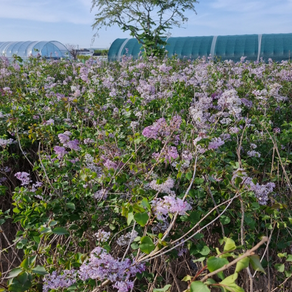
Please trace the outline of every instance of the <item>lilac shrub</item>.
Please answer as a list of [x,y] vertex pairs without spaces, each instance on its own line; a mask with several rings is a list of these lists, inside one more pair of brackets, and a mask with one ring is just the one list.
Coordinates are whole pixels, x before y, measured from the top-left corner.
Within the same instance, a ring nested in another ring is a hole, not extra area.
[[[288,255],[292,238],[285,228],[291,228],[291,151],[292,127],[290,102],[291,96],[292,66],[290,62],[274,63],[239,61],[215,61],[210,58],[202,58],[194,61],[152,57],[135,60],[125,57],[119,62],[107,63],[92,59],[83,63],[64,60],[43,60],[39,57],[32,57],[28,62],[8,61],[1,57],[0,62],[0,164],[0,194],[5,202],[0,213],[0,224],[12,224],[0,230],[14,230],[15,237],[7,246],[14,249],[10,257],[23,255],[23,261],[7,284],[10,290],[26,277],[26,291],[34,291],[39,285],[45,291],[70,288],[80,291],[106,290],[121,291],[146,291],[171,284],[173,290],[189,270],[190,279],[202,280],[208,269],[190,269],[188,263],[199,258],[203,267],[218,259],[217,248],[221,252],[218,240],[232,239],[239,248],[234,254],[239,255],[252,248],[263,233],[270,236],[269,247],[275,251],[266,258],[263,250],[259,248],[256,252],[265,259],[270,270],[275,276],[270,289],[275,289],[285,280],[280,268],[273,263],[284,264],[284,259],[278,260],[277,255]],[[216,276],[205,284],[208,289],[225,287]],[[3,267],[17,268],[18,259],[9,264],[5,256]],[[254,290],[260,290],[259,283],[267,283],[263,276],[259,281],[254,281]],[[224,275],[225,278],[234,272],[231,267]],[[245,289],[248,282],[243,274],[242,282]],[[0,270],[5,279],[9,272]],[[182,289],[189,291],[186,284]]]

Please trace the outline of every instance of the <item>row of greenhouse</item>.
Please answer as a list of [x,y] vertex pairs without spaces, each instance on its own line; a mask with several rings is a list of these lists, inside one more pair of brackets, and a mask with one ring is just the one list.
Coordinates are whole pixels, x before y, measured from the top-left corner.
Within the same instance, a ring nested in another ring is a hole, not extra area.
[[[202,57],[220,58],[222,60],[228,60],[239,61],[241,57],[245,56],[248,61],[256,61],[272,59],[274,61],[290,60],[292,51],[292,33],[288,34],[264,34],[221,36],[205,36],[183,37],[171,37],[163,39],[167,42],[165,47],[168,57],[176,56],[181,59],[185,58],[190,59],[195,59]],[[57,41],[28,41],[24,42],[0,42],[0,56],[4,56],[8,58],[12,58],[17,55],[26,60],[30,56],[35,56],[39,55],[46,58],[52,58],[56,59],[63,58],[70,58],[70,54],[65,45]],[[131,56],[135,59],[138,58],[142,50],[142,45],[135,39],[118,38],[112,44],[109,50],[108,57],[108,61],[112,61],[121,60],[122,55]]]

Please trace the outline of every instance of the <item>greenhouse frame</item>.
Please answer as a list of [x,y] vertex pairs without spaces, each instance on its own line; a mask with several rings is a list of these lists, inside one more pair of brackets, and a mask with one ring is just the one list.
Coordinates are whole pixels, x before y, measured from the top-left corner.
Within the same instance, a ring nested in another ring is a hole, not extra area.
[[[217,57],[223,60],[227,60],[240,61],[240,58],[244,56],[248,61],[266,61],[270,58],[274,61],[290,60],[290,56],[292,52],[292,33],[288,33],[286,34],[264,34],[220,36],[206,36],[184,37],[171,37],[163,39],[167,42],[166,48],[168,57],[176,56],[181,59],[185,58],[190,59],[196,59],[203,56],[215,58]],[[137,59],[142,49],[142,47],[137,40],[132,38],[133,39],[116,39],[112,44],[109,50],[108,57],[109,61],[121,60],[122,55],[131,56],[135,59]]]
[[60,58],[67,58],[70,56],[69,52],[65,46],[61,43],[57,41],[25,41],[27,42],[21,41],[23,42],[0,42],[0,56],[4,56],[8,58],[12,58],[15,54],[23,59],[27,59],[31,56],[37,56],[38,54],[42,57],[47,58],[59,59]]

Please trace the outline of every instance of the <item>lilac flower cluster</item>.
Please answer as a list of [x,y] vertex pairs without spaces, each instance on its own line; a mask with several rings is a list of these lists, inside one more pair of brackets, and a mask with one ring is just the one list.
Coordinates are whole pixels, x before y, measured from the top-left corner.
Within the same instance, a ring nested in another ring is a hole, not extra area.
[[61,159],[65,156],[64,155],[68,153],[65,148],[66,147],[58,146],[54,146],[54,150],[57,155],[58,159],[62,160]]
[[224,144],[226,143],[219,137],[220,138],[213,138],[209,144],[208,147],[208,149],[217,149]]
[[250,157],[259,157],[262,155],[260,153],[254,150],[251,150],[247,152],[247,155]]
[[62,134],[59,134],[58,137],[63,146],[56,146],[55,145],[54,150],[57,155],[58,159],[62,159],[67,152],[65,147],[69,148],[72,150],[78,151],[82,148],[79,147],[79,142],[77,139],[73,140],[70,140],[70,135],[71,137],[72,133],[68,131],[67,131]]
[[[182,120],[180,116],[176,115],[170,120],[170,124],[168,125],[165,119],[163,118],[158,119],[157,121],[153,123],[153,125],[144,128],[144,130],[142,131],[142,135],[148,138],[158,139],[160,140],[165,137],[169,137],[173,132],[179,130]],[[177,141],[177,136],[176,139]]]
[[244,169],[240,168],[233,173],[232,182],[234,183],[236,177],[241,177],[243,180],[243,184],[245,188],[253,192],[254,192],[255,195],[260,205],[266,205],[269,199],[269,194],[272,193],[275,187],[275,183],[270,182],[264,185],[260,185],[259,183],[254,183],[252,178],[247,176],[247,175]]
[[111,235],[111,232],[107,232],[101,229],[99,230],[98,231],[98,232],[94,234],[97,240],[97,241],[102,242],[107,242],[109,239]]
[[90,254],[89,260],[85,262],[80,266],[79,272],[79,278],[84,281],[88,279],[95,279],[101,281],[108,280],[112,283],[114,288],[118,289],[119,292],[126,292],[132,289],[135,283],[130,279],[135,277],[137,273],[141,273],[145,270],[145,266],[142,264],[138,264],[133,262],[129,259],[121,260],[113,258],[106,250],[100,247],[95,247]]
[[177,153],[177,148],[174,146],[167,146],[161,153],[157,153],[157,152],[152,154],[153,158],[157,159],[156,160],[160,159],[164,159],[164,162],[167,163],[167,162],[170,163],[172,159],[174,160],[178,158],[179,156],[178,151]]
[[102,189],[100,190],[95,192],[93,196],[95,199],[99,200],[104,199],[102,200],[106,200],[106,199],[108,195],[108,190],[106,189]]
[[157,184],[156,180],[151,181],[149,185],[150,187],[151,188],[156,191],[161,193],[165,193],[171,195],[175,195],[175,192],[171,190],[174,186],[174,180],[172,178],[168,178],[165,182],[161,184]]
[[134,241],[134,240],[138,235],[138,234],[134,229],[133,232],[129,232],[124,235],[120,236],[117,240],[116,242],[119,246],[123,246],[127,245],[132,242]]
[[51,289],[67,288],[74,284],[76,282],[77,272],[78,271],[72,270],[65,270],[64,269],[63,274],[59,274],[55,271],[50,274],[44,276],[44,279],[43,292],[47,292]]
[[260,205],[266,205],[269,198],[268,195],[272,192],[275,187],[275,183],[270,182],[264,185],[260,185],[259,183],[254,184],[252,180],[253,179],[249,177],[244,180],[244,184],[252,191],[253,191]]
[[0,138],[0,146],[4,148],[5,147],[8,145],[12,144],[14,141],[14,140],[10,138],[11,139],[6,139]]
[[152,209],[158,220],[162,220],[162,221],[166,220],[166,219],[169,214],[173,214],[177,212],[180,215],[186,215],[186,212],[192,209],[191,205],[188,203],[179,198],[175,198],[174,196],[165,196],[162,198],[157,198],[151,201],[151,205]]
[[21,185],[23,186],[28,185],[31,181],[29,173],[25,172],[17,172],[16,174],[15,172],[15,177],[19,180],[21,181]]

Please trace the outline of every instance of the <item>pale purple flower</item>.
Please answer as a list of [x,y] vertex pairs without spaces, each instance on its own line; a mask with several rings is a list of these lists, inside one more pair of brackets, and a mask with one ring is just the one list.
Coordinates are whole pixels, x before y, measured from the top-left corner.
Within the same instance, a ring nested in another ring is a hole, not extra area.
[[260,153],[254,150],[250,150],[252,151],[248,151],[247,154],[249,157],[259,157],[262,155]]
[[90,138],[85,138],[87,139],[84,139],[83,143],[87,145],[88,144],[94,143],[95,141],[94,140]]
[[190,204],[186,202],[179,198],[175,198],[174,196],[165,196],[162,198],[158,198],[151,201],[151,206],[154,213],[157,217],[158,220],[162,220],[164,221],[169,214],[173,214],[177,212],[180,215],[186,215],[186,212],[192,209]]
[[64,147],[60,146],[56,146],[55,145],[54,150],[57,155],[58,159],[62,159],[64,156],[64,155],[68,153]]
[[58,137],[61,143],[64,144],[70,140],[70,137],[67,135],[63,133],[64,134],[59,134]]
[[54,125],[54,120],[52,119],[50,119],[46,121],[45,124],[46,125]]
[[93,197],[98,200],[104,199],[104,200],[106,199],[108,195],[108,191],[106,189],[102,189],[94,193]]
[[4,86],[3,91],[9,94],[12,94],[12,92],[10,88],[9,87],[5,87]]
[[258,200],[259,204],[264,205],[266,205],[269,198],[268,199],[268,195],[272,192],[275,187],[275,183],[270,182],[265,185],[260,185],[259,183],[255,184],[253,183],[251,178],[247,178],[245,181],[245,185],[247,185],[251,191],[253,191],[255,195]]
[[0,146],[4,148],[5,147],[8,145],[12,144],[14,140],[10,138],[8,139],[4,139],[0,138]]
[[23,186],[27,185],[31,182],[29,173],[25,172],[17,172],[16,174],[15,172],[15,177],[19,180],[21,181],[21,185]]
[[38,188],[42,186],[44,184],[41,182],[35,182],[37,183],[33,184],[30,190],[31,192],[35,192]]
[[111,232],[107,232],[101,229],[99,229],[97,233],[94,234],[95,238],[96,236],[97,241],[102,242],[107,242],[109,239],[111,235]]
[[[100,281],[108,280],[119,289],[118,292],[127,292],[133,287],[133,283],[130,279],[135,277],[138,272],[140,273],[145,270],[145,265],[136,263],[128,259],[121,260],[113,258],[106,250],[100,247],[95,247],[92,251],[90,255],[89,260],[85,262],[80,266],[79,273],[79,278],[84,281],[88,279],[92,279]],[[121,285],[120,283],[125,283],[125,285]]]
[[133,230],[132,232],[129,232],[124,235],[122,235],[118,238],[116,242],[119,246],[123,246],[127,245],[132,242],[134,241],[134,240],[138,235],[137,231]]
[[156,180],[151,181],[149,185],[152,189],[157,191],[161,193],[165,193],[171,195],[175,195],[174,191],[170,190],[174,187],[174,181],[173,179],[169,177],[165,182],[161,184],[157,184]]
[[78,151],[82,148],[79,147],[79,142],[76,138],[75,140],[69,141],[66,143],[66,146],[70,148],[72,150]]
[[208,149],[216,149],[223,145],[224,144],[226,143],[219,137],[220,138],[213,138],[209,144],[208,147]]
[[105,163],[104,161],[104,166],[108,169],[116,169],[118,168],[118,164],[114,162],[109,159],[106,159]]
[[77,272],[78,271],[72,270],[64,270],[62,274],[57,274],[57,272],[56,271],[52,272],[52,274],[45,275],[44,278],[43,292],[47,292],[52,289],[54,289],[58,290],[61,288],[66,288],[71,286],[76,282]]
[[7,178],[5,177],[1,177],[0,180],[0,185],[3,185],[1,184],[7,180]]
[[231,127],[229,130],[231,134],[236,134],[241,130],[237,127]]
[[174,146],[169,146],[165,148],[162,153],[153,153],[152,155],[156,160],[160,159],[164,159],[164,162],[169,163],[170,163],[172,159],[176,159],[180,156],[179,155],[177,151],[177,148]]

